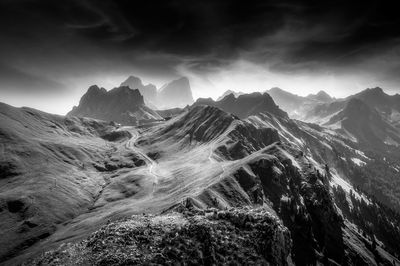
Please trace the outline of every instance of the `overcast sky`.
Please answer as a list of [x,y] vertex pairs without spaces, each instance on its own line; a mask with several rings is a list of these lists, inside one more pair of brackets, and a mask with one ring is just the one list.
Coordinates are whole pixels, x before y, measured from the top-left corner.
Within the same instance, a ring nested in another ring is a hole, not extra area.
[[129,75],[140,76],[145,83],[151,82],[158,86],[180,76],[188,76],[195,97],[217,97],[228,89],[247,92],[265,90],[276,86],[303,96],[323,89],[335,97],[342,97],[369,87],[380,86],[391,95],[400,91],[400,17],[394,1],[290,1],[286,0],[262,1],[190,1],[165,1],[58,0],[0,0],[0,101],[19,106],[24,105],[55,113],[64,114],[77,104],[81,95],[94,83],[109,89],[117,86]]

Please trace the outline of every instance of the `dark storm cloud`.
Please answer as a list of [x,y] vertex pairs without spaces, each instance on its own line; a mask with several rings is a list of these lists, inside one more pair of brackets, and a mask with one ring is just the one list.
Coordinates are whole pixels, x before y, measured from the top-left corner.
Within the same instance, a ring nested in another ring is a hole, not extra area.
[[[395,41],[400,37],[400,20],[394,2],[370,0],[364,1],[296,1],[285,0],[261,1],[173,1],[83,0],[54,1],[50,0],[1,0],[0,7],[1,62],[12,67],[16,64],[21,67],[39,62],[38,69],[45,66],[51,70],[51,64],[58,64],[59,72],[92,71],[97,68],[110,68],[127,70],[134,65],[157,69],[161,72],[173,73],[177,65],[182,64],[196,72],[215,71],[239,59],[243,59],[259,64],[267,64],[269,68],[275,71],[316,71],[326,68],[348,66],[362,61],[370,55],[384,52],[399,44]],[[158,60],[148,54],[160,55],[162,60]],[[75,61],[71,64],[68,63],[73,57]]]

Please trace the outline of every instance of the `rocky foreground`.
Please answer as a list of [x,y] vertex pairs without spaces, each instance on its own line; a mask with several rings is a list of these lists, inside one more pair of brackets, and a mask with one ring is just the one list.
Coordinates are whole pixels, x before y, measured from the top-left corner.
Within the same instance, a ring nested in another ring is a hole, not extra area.
[[247,208],[220,210],[215,209],[197,210],[180,206],[173,212],[161,215],[136,215],[131,218],[107,224],[86,239],[76,244],[64,244],[57,249],[45,253],[37,259],[26,264],[32,265],[157,265],[208,265],[235,264],[258,265],[284,265],[291,264],[291,258],[290,253],[291,243],[289,230],[269,211],[261,207],[253,209]]

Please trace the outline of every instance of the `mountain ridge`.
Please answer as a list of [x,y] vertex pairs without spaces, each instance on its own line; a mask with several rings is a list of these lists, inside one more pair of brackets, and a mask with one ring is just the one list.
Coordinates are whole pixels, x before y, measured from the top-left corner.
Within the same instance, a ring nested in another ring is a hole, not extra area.
[[215,106],[227,112],[232,113],[236,115],[240,118],[244,118],[250,115],[256,114],[260,112],[270,112],[277,115],[282,116],[287,116],[287,113],[280,109],[275,103],[271,96],[267,93],[253,92],[255,93],[241,95],[236,98],[233,94],[229,94],[219,101],[215,101],[210,98],[199,98],[194,104],[194,106],[199,105],[206,105]]

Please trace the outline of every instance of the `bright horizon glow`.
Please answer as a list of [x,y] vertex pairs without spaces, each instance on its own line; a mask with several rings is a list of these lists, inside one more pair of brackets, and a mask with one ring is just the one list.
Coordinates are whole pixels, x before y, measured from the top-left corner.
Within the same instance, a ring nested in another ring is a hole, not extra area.
[[8,104],[18,107],[25,106],[30,107],[54,114],[64,115],[70,111],[72,107],[78,104],[81,97],[87,91],[88,87],[95,84],[108,90],[117,87],[130,75],[135,75],[142,79],[143,84],[153,83],[159,89],[164,84],[181,76],[185,76],[189,78],[194,99],[211,97],[215,100],[228,90],[247,93],[256,92],[263,92],[272,88],[277,87],[294,94],[301,96],[305,96],[309,94],[314,94],[321,90],[326,92],[333,97],[342,98],[354,94],[367,88],[382,86],[386,93],[390,92],[392,88],[385,86],[385,82],[374,79],[370,76],[363,75],[359,73],[356,75],[345,74],[339,75],[332,72],[333,71],[318,74],[302,73],[280,73],[271,71],[266,68],[244,61],[239,60],[228,67],[205,74],[198,74],[182,66],[178,66],[177,71],[177,76],[168,78],[166,77],[160,78],[147,74],[135,72],[131,74],[127,73],[118,74],[114,73],[100,73],[83,77],[77,77],[61,78],[60,82],[66,86],[67,90],[62,92],[39,95],[32,93],[3,95],[1,100]]

